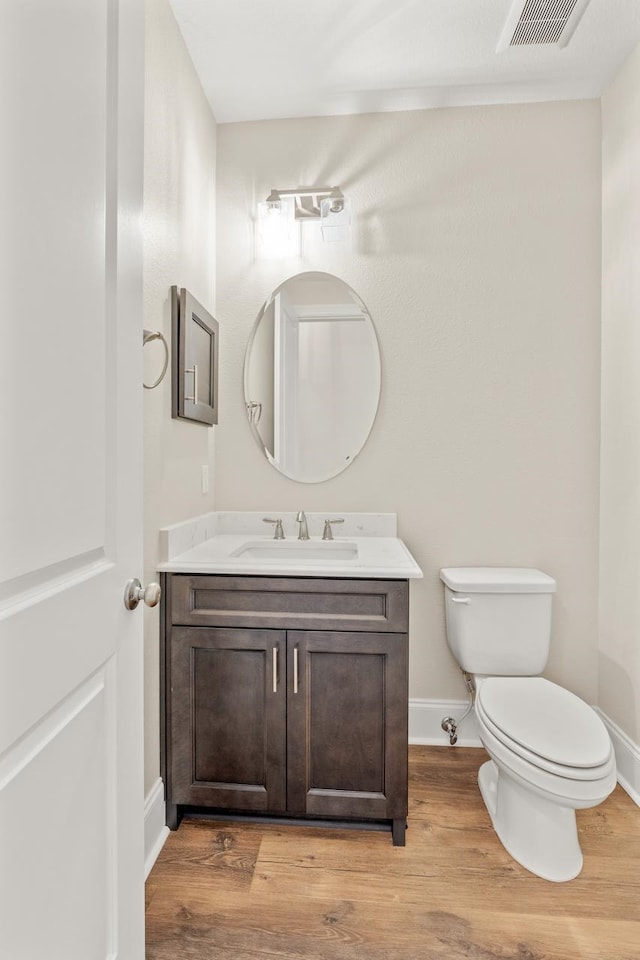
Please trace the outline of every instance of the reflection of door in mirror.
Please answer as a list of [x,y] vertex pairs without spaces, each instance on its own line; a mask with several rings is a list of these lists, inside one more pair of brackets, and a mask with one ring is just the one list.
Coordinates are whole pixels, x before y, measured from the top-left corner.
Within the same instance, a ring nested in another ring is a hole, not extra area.
[[306,273],[285,281],[265,304],[258,318],[248,347],[245,363],[245,400],[248,406],[262,404],[263,420],[259,423],[251,419],[253,431],[271,463],[286,476],[306,482],[316,482],[330,478],[345,469],[362,448],[375,418],[380,388],[380,361],[378,343],[370,316],[357,295],[342,281],[328,274]]
[[274,297],[275,318],[275,333],[273,363],[274,387],[274,428],[273,463],[288,476],[296,476],[299,469],[299,458],[297,445],[299,432],[298,415],[298,392],[297,388],[299,361],[298,326],[294,312],[290,305],[286,291],[282,291]]
[[362,313],[353,305],[335,305],[321,311],[316,307],[312,315],[306,306],[281,314],[281,334],[282,368],[275,379],[281,385],[279,410],[284,428],[281,432],[280,458],[276,441],[274,461],[289,475],[299,475],[301,471],[312,476],[322,475],[328,461],[346,465],[360,448],[362,411],[357,402],[364,394],[376,344],[372,341]]
[[273,362],[274,352],[274,316],[276,307],[275,300],[266,309],[262,323],[255,329],[254,346],[251,368],[251,398],[246,398],[248,403],[259,404],[260,415],[256,417],[256,407],[250,415],[250,421],[259,432],[259,436],[266,450],[272,451],[274,447],[274,366]]

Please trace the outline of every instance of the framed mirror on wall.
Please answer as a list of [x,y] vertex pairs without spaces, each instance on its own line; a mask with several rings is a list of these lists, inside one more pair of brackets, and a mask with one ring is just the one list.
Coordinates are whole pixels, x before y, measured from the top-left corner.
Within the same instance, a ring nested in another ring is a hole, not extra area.
[[210,426],[218,423],[218,370],[219,326],[214,317],[185,289],[171,286],[171,294],[173,367],[172,372],[172,417],[191,420]]
[[349,466],[364,446],[374,422],[379,402],[381,378],[380,350],[372,319],[362,300],[344,281],[328,273],[306,272],[288,279],[277,288],[262,306],[249,339],[244,364],[244,393],[247,416],[253,435],[270,463],[285,476],[301,482],[320,482],[336,476]]

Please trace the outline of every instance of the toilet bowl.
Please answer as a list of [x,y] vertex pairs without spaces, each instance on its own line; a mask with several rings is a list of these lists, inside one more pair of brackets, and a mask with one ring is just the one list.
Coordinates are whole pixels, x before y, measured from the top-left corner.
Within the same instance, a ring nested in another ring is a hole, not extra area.
[[604,801],[616,786],[616,766],[612,743],[602,720],[588,704],[569,691],[538,675],[544,669],[550,649],[551,598],[556,582],[541,571],[519,568],[445,568],[439,573],[445,585],[447,641],[461,669],[472,678],[475,711],[480,738],[490,758],[478,771],[479,788],[497,834],[508,853],[531,873],[556,883],[571,880],[580,873],[583,863],[576,823],[575,809],[593,807]]
[[480,791],[499,839],[513,858],[533,873],[547,880],[561,882],[573,879],[582,870],[583,860],[578,838],[575,810],[595,806],[604,801],[616,785],[615,757],[606,728],[593,709],[568,691],[542,678],[475,677],[475,711],[481,740],[491,759],[481,766],[478,776]]

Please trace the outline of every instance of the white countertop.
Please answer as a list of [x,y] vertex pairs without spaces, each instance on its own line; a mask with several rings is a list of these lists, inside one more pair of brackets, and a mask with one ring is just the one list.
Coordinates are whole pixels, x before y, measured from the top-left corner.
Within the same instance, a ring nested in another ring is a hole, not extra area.
[[[402,540],[395,536],[396,524],[395,514],[307,513],[310,541],[298,541],[296,536],[295,514],[274,511],[248,513],[212,513],[161,530],[161,561],[158,566],[159,571],[242,575],[408,579],[422,578],[422,572]],[[287,539],[276,541],[271,532],[266,532],[262,517],[282,518]],[[325,518],[344,517],[344,523],[333,528],[341,533],[331,541],[322,541],[321,534]]]

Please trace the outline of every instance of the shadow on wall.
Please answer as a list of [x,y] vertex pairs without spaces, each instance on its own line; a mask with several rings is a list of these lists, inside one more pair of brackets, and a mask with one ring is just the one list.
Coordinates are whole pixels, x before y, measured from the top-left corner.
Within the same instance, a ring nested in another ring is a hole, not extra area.
[[333,182],[338,169],[340,173],[340,185],[344,191],[348,191],[369,174],[385,166],[403,152],[403,148],[408,146],[416,136],[416,129],[411,117],[403,117],[404,132],[399,136],[399,131],[395,125],[385,138],[385,128],[379,124],[372,126],[356,115],[342,118],[332,118],[332,127],[336,129],[336,119],[343,129],[343,134],[340,138],[334,137],[330,143],[326,143],[326,153],[324,159],[318,163],[316,173],[316,183]]
[[[493,171],[494,163],[481,161],[476,180],[468,177],[468,136],[463,119],[446,111],[412,111],[390,114],[270,121],[258,152],[263,167],[287,171],[270,175],[269,185],[276,188],[314,184],[339,185],[351,198],[355,209],[353,251],[356,255],[407,257],[423,263],[426,255],[441,260],[445,266],[451,256],[459,257],[461,240],[477,248],[478,226],[472,227],[470,216],[484,216],[483,204],[476,195],[483,192],[483,170]],[[256,207],[268,188],[254,169],[252,188],[245,194],[243,207],[234,212],[252,235]],[[295,135],[296,143],[307,144],[290,155],[283,147]],[[306,239],[305,259],[315,260],[314,242]],[[450,149],[463,166],[451,162]],[[447,151],[443,152],[441,143],[447,143]]]
[[640,732],[637,721],[638,712],[636,706],[634,687],[627,669],[601,652],[598,652],[598,685],[599,691],[598,704],[607,717],[611,720],[635,743],[640,742]]
[[[501,187],[496,181],[495,160],[487,143],[483,148],[474,140],[474,177],[468,177],[469,129],[462,116],[448,111],[410,111],[392,116],[331,118],[332,137],[318,138],[322,118],[316,119],[309,131],[310,141],[315,141],[311,179],[318,183],[339,181],[342,190],[353,196],[357,212],[355,220],[355,253],[366,256],[382,255],[410,257],[423,261],[426,255],[445,266],[468,249],[470,257],[476,256],[478,247],[492,249],[496,241],[496,218],[506,218],[507,254],[513,241],[509,227],[514,212],[506,201],[504,209],[490,200]],[[521,208],[524,185],[515,160],[511,198]],[[384,182],[384,193],[380,194],[378,181]],[[442,151],[441,142],[447,143],[447,152]]]
[[[314,146],[300,165],[297,177],[299,183],[337,184],[353,198],[357,211],[354,236],[355,252],[367,256],[379,255],[386,252],[417,256],[415,242],[404,241],[408,214],[418,219],[422,229],[423,217],[427,215],[434,198],[443,193],[432,182],[437,179],[426,163],[420,178],[425,182],[407,184],[402,181],[399,190],[392,190],[394,158],[399,155],[409,155],[420,139],[421,118],[406,114],[394,123],[370,123],[369,118],[351,116],[330,118],[331,136],[322,136],[324,118],[315,118],[309,122],[309,141]],[[387,192],[381,202],[372,204],[370,195],[355,197],[363,185],[385,170],[390,171],[385,181]],[[392,238],[387,236],[388,227],[387,218],[392,214],[399,222]],[[305,120],[298,122],[298,135],[304,137]],[[254,182],[253,206],[261,198]],[[289,133],[285,125],[282,132]],[[417,205],[425,209],[416,210]],[[247,211],[250,218],[253,211]]]

